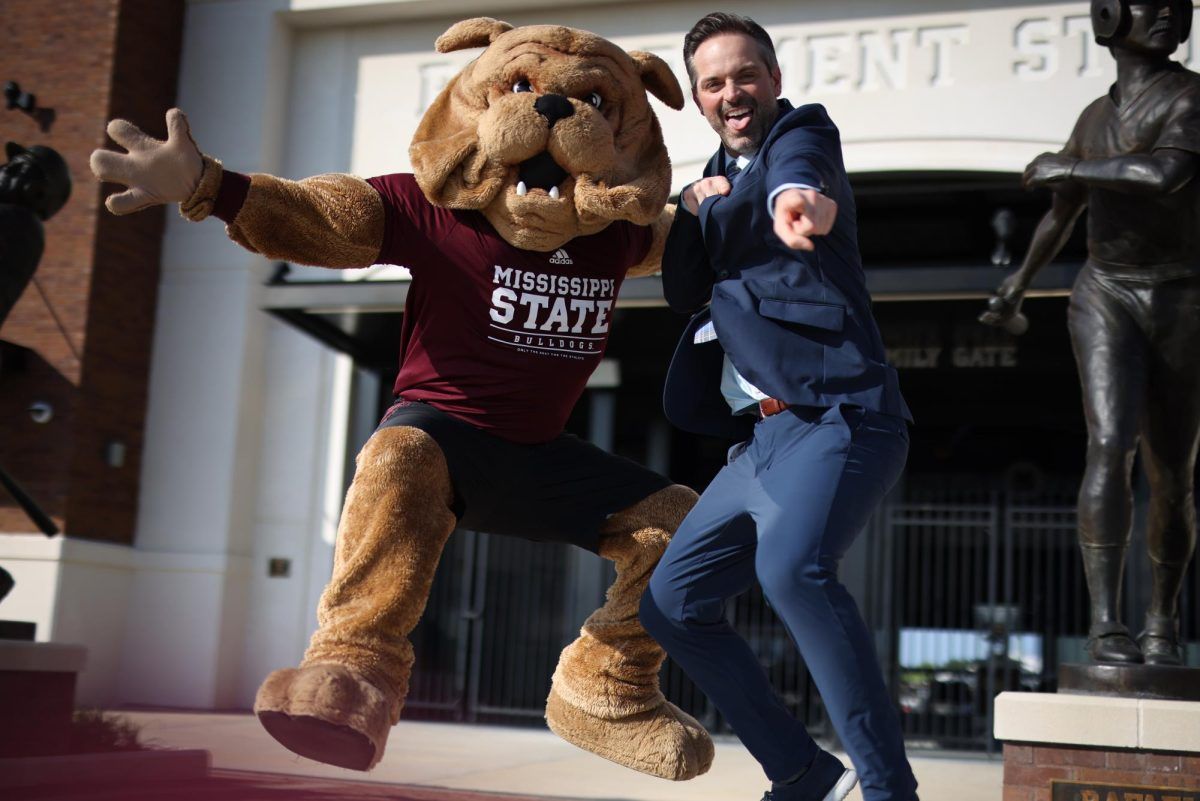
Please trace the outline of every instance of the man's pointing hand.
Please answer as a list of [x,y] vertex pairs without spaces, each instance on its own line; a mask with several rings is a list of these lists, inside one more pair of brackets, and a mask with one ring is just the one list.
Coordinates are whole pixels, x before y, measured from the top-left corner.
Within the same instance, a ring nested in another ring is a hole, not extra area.
[[810,237],[825,235],[831,231],[837,216],[838,207],[836,202],[812,189],[791,188],[778,193],[774,203],[774,232],[788,248],[811,251],[816,247]]

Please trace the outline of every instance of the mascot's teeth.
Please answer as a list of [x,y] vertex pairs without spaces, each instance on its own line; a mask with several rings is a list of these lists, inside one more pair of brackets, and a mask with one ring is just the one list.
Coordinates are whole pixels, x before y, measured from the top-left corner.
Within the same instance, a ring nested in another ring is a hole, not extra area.
[[516,191],[517,196],[525,196],[528,190],[525,182],[522,181],[517,184]]
[[558,187],[554,186],[549,190],[549,194],[550,198],[555,199],[560,199],[560,192]]

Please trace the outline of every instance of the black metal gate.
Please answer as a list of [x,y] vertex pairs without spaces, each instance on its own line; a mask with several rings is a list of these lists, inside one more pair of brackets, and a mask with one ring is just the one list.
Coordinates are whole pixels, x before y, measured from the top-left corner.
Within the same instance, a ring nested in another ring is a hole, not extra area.
[[[909,747],[964,748],[994,752],[999,746],[991,737],[995,695],[1005,691],[1054,692],[1060,664],[1084,661],[1088,619],[1087,587],[1078,548],[1073,480],[1066,479],[1053,490],[1027,492],[979,487],[967,490],[950,482],[939,489],[933,481],[909,489],[903,501],[884,507],[865,536],[869,568],[864,614],[880,636],[880,660],[899,706]],[[1137,491],[1134,535],[1126,565],[1122,616],[1136,634],[1148,602],[1148,572],[1144,531],[1145,492]],[[1200,579],[1192,569],[1180,599],[1183,638],[1190,643],[1190,663],[1200,665]]]
[[426,613],[412,636],[416,657],[407,707],[423,717],[471,721],[490,720],[509,722],[541,717],[552,674],[561,649],[575,637],[580,623],[566,620],[569,549],[565,546],[541,544],[458,530],[452,536],[438,568]]
[[1086,595],[1075,544],[1073,507],[1006,507],[999,497],[989,504],[899,504],[884,510],[886,536],[892,584],[875,609],[877,630],[884,632],[892,646],[883,661],[911,745],[992,750],[992,700],[999,692],[1052,689],[1062,644],[1070,657],[1081,648],[1086,622]]

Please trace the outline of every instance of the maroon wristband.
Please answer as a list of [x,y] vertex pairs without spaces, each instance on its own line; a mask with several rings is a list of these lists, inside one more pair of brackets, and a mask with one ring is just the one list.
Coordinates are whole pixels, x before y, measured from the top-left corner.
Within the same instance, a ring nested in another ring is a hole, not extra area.
[[228,224],[233,222],[240,210],[247,196],[250,186],[250,176],[229,170],[224,170],[211,214]]

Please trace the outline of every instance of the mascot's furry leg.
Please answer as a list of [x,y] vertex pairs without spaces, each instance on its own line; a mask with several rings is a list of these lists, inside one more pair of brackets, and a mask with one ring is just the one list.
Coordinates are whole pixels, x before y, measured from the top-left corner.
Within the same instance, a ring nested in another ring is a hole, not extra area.
[[645,631],[638,620],[639,599],[673,532],[696,500],[696,493],[679,485],[666,488],[608,519],[603,528],[599,554],[616,563],[617,577],[607,595],[607,602],[584,623],[581,637],[563,651],[554,676],[545,716],[551,729],[563,739],[626,767],[667,779],[687,780],[706,772],[715,754],[709,735],[697,721],[665,700],[659,689],[658,672],[666,654]]
[[389,731],[398,720],[407,689],[414,655],[408,637],[423,613],[438,560],[456,521],[450,507],[453,498],[449,473],[442,451],[424,431],[409,427],[394,427],[377,430],[358,455],[356,473],[345,503],[338,531],[333,576],[321,599],[318,614],[319,625],[300,667],[273,672],[259,689],[254,710],[269,733],[293,752],[322,762],[367,771],[381,759]]

